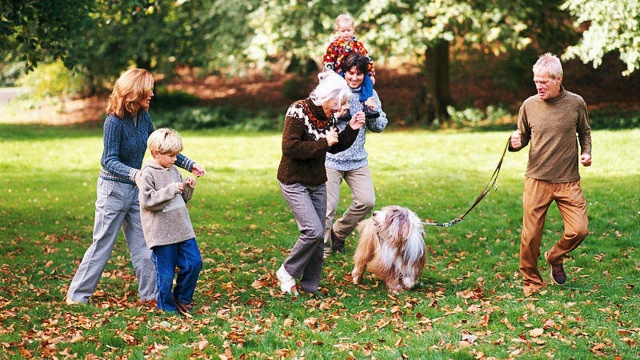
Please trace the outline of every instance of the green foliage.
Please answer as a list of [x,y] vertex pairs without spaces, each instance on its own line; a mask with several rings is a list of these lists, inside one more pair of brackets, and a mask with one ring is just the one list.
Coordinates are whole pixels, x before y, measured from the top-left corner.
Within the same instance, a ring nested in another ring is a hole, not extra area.
[[628,67],[622,74],[628,75],[640,67],[640,35],[638,31],[640,24],[640,3],[636,0],[567,0],[560,9],[567,10],[575,17],[574,24],[576,28],[585,28],[582,34],[582,38],[578,43],[566,49],[565,58],[571,59],[577,57],[585,63],[592,62],[595,69],[600,65],[605,54],[611,52],[618,52],[620,58]]
[[513,117],[510,110],[503,107],[490,105],[483,111],[477,108],[469,107],[461,110],[457,110],[453,107],[449,107],[448,111],[451,117],[453,124],[460,128],[469,126],[471,127],[488,126],[492,126],[499,123],[509,122]]
[[[280,134],[233,134],[210,131],[182,132],[186,154],[207,168],[207,176],[199,179],[189,209],[205,263],[195,293],[196,311],[192,320],[166,314],[137,303],[137,286],[124,239],[120,236],[90,306],[67,306],[62,301],[82,255],[91,242],[96,180],[102,148],[101,129],[0,125],[0,144],[5,152],[0,162],[2,196],[0,200],[0,325],[0,344],[3,358],[196,358],[419,359],[473,359],[491,356],[498,359],[543,359],[638,358],[637,342],[640,304],[637,285],[639,200],[635,191],[640,173],[640,158],[627,156],[640,134],[640,130],[594,132],[594,166],[581,169],[590,220],[590,236],[564,261],[569,280],[565,286],[551,286],[535,298],[523,298],[518,267],[522,185],[527,153],[507,153],[497,188],[462,223],[450,228],[427,228],[428,263],[417,290],[391,296],[380,282],[367,274],[361,286],[352,285],[349,276],[357,235],[347,238],[347,254],[330,256],[324,263],[321,296],[287,297],[279,292],[274,273],[300,233],[274,181],[280,154]],[[467,133],[418,131],[384,132],[367,138],[378,207],[394,203],[412,208],[424,219],[448,221],[469,207],[494,169],[508,132]],[[542,247],[549,248],[563,230],[559,212],[552,205],[545,228]],[[339,211],[344,211],[351,197],[344,186]],[[550,267],[540,259],[541,271],[547,276]],[[618,165],[622,157],[628,162],[624,168]]]
[[256,112],[250,110],[246,108],[230,104],[215,106],[204,105],[197,96],[183,91],[169,91],[164,87],[160,86],[156,90],[152,105],[151,112],[155,127],[170,127],[178,129],[220,129],[250,131],[260,131],[277,130],[281,128],[282,116],[280,109],[266,109]]
[[80,74],[74,73],[65,67],[61,60],[55,62],[39,66],[27,74],[24,74],[17,82],[18,85],[29,89],[29,97],[33,99],[42,99],[56,97],[67,98],[82,94],[85,89],[84,77]]
[[246,109],[238,107],[234,105],[229,104],[227,105],[212,107],[206,106],[184,106],[172,108],[154,108],[152,116],[156,127],[170,127],[178,129],[223,129],[249,131],[256,131],[275,130],[281,128],[281,114],[277,114],[272,111],[262,111],[258,113],[254,113]]
[[640,128],[640,111],[636,109],[622,109],[616,106],[610,106],[591,111],[589,114],[592,121],[591,125],[592,129],[623,129]]
[[64,61],[69,67],[73,65],[73,60],[82,50],[81,42],[86,36],[92,25],[89,13],[93,10],[96,0],[67,0],[45,1],[17,0],[0,0],[0,50],[1,57],[10,62],[23,61],[28,70],[33,70],[41,61],[60,59]]
[[21,62],[14,62],[12,63],[4,63],[0,64],[0,87],[11,87],[16,86],[16,82],[22,75],[24,72],[25,63]]

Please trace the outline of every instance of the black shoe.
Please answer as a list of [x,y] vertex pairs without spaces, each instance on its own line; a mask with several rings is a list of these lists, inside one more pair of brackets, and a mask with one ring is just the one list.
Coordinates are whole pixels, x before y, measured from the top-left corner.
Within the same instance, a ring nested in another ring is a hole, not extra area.
[[337,253],[344,253],[345,249],[344,245],[345,243],[345,239],[342,239],[337,236],[333,230],[332,228],[331,230],[332,250],[333,251]]
[[366,119],[374,119],[379,117],[380,115],[378,111],[371,108],[363,103],[363,110],[365,114]]
[[544,257],[545,255],[545,259],[550,265],[551,267],[550,277],[553,282],[558,285],[563,285],[566,281],[566,276],[562,263],[555,265],[551,264],[548,262],[547,257],[547,253],[549,252],[545,252]]

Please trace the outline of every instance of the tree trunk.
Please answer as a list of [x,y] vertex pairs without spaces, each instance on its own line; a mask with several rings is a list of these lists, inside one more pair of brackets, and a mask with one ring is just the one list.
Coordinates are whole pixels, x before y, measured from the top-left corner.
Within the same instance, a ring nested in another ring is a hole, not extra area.
[[428,124],[432,124],[436,119],[441,123],[446,121],[450,118],[447,110],[447,106],[453,104],[450,88],[449,63],[449,42],[441,42],[426,49],[424,65],[422,73],[423,82],[419,90],[414,107],[414,118],[419,122],[423,121]]

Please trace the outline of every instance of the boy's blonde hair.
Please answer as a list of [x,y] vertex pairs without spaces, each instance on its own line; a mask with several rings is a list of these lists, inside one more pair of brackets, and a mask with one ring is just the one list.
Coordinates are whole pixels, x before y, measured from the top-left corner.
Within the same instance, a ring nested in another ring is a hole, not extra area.
[[338,16],[335,21],[335,31],[337,31],[340,26],[344,24],[349,25],[351,25],[354,29],[355,31],[355,21],[353,17],[348,13],[343,13]]
[[149,137],[147,141],[147,146],[153,156],[153,152],[156,151],[162,154],[167,154],[174,155],[180,153],[183,149],[183,145],[182,141],[178,132],[172,129],[168,128],[161,128],[154,131]]
[[153,90],[154,84],[154,79],[151,73],[144,69],[134,68],[128,70],[122,74],[115,84],[112,92],[110,96],[106,110],[107,115],[113,114],[122,119],[128,115],[135,118],[141,107],[141,102],[146,99]]

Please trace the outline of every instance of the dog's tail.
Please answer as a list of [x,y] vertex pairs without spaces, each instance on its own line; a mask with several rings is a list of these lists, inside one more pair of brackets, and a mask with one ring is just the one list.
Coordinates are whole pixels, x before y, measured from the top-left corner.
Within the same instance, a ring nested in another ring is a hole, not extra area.
[[419,218],[415,213],[411,212],[410,211],[409,218],[411,225],[411,231],[407,239],[405,247],[404,255],[405,259],[412,263],[417,261],[423,256],[425,251],[424,234],[424,230]]

